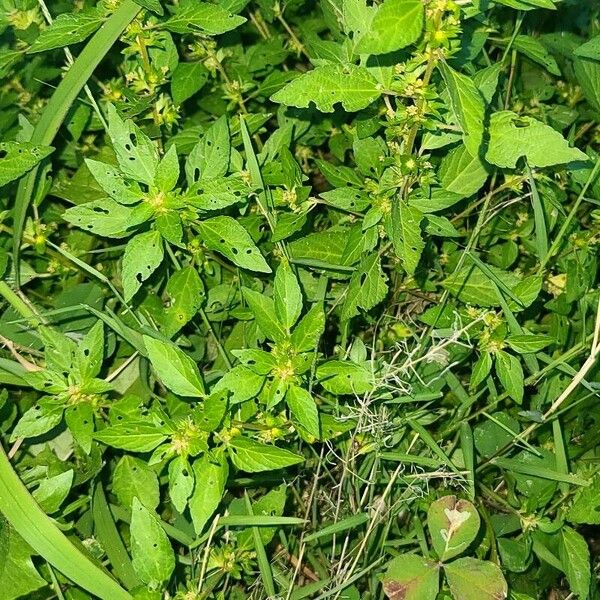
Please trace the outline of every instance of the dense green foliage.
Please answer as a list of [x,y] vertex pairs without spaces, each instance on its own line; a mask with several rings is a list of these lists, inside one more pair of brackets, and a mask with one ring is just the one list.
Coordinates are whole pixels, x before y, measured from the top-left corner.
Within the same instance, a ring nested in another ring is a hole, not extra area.
[[600,599],[597,577],[600,533],[600,414],[596,360],[600,352],[600,300],[597,263],[600,226],[600,5],[592,0],[101,0],[0,0],[0,343],[0,599],[218,599],[473,600]]

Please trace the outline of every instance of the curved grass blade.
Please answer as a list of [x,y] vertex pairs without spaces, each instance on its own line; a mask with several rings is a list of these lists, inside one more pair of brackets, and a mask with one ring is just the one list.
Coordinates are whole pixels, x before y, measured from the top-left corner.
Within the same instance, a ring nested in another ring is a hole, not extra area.
[[13,469],[3,449],[0,447],[0,511],[24,540],[50,564],[82,588],[104,600],[131,600],[131,596],[108,574],[99,567],[69,541],[53,522],[42,510],[29,493]]
[[[54,92],[34,129],[30,142],[37,145],[49,146],[54,139],[71,106],[99,63],[117,40],[123,31],[142,8],[131,0],[124,0],[119,7],[101,27],[84,48]],[[34,195],[40,174],[40,163],[19,182],[15,203],[13,218],[13,261],[15,273],[16,286],[19,287],[19,249],[28,207]]]

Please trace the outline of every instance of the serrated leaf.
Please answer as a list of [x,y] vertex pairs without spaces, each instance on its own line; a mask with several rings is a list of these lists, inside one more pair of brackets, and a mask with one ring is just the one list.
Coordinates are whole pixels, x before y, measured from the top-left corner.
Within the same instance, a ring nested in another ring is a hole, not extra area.
[[169,299],[169,305],[164,312],[164,332],[166,337],[171,337],[192,319],[202,305],[205,298],[204,286],[195,268],[190,266],[181,269],[172,275],[167,284],[165,292]]
[[228,444],[229,455],[234,465],[239,469],[251,473],[256,472],[269,471],[284,468],[304,461],[304,457],[285,449],[272,445],[264,444],[245,437],[234,437]]
[[183,351],[174,344],[153,338],[145,335],[143,339],[150,361],[160,380],[166,387],[176,394],[188,397],[205,397],[205,389],[195,362]]
[[193,462],[193,467],[195,482],[194,491],[189,501],[190,513],[196,534],[200,535],[209,519],[214,513],[222,499],[224,493],[229,471],[228,463],[221,454],[217,459],[207,454]]
[[597,475],[592,479],[590,487],[583,487],[577,490],[573,502],[569,508],[566,515],[567,520],[573,523],[584,524],[600,525],[600,475]]
[[469,557],[458,559],[444,566],[444,570],[450,589],[455,600],[504,600],[508,593],[508,587],[500,568],[494,563]]
[[291,334],[290,341],[297,352],[304,352],[315,349],[324,330],[325,326],[325,316],[322,304],[316,303],[311,308],[299,322]]
[[287,336],[286,332],[281,324],[276,317],[275,306],[273,299],[248,288],[243,288],[243,296],[253,314],[260,329],[264,335],[276,342],[284,341]]
[[175,556],[167,536],[155,515],[146,508],[138,499],[134,498],[133,502],[130,528],[131,542],[131,552],[133,568],[140,579],[152,589],[158,589],[162,583],[168,581],[175,567]]
[[211,35],[221,34],[236,28],[247,20],[245,18],[231,13],[220,5],[204,2],[200,2],[196,0],[183,0],[176,9],[172,16],[162,25],[170,31],[182,34],[191,33],[193,34],[204,33]]
[[319,415],[316,403],[313,397],[308,391],[301,387],[294,385],[288,389],[285,398],[286,402],[292,414],[299,423],[312,435],[316,438],[320,438],[320,432]]
[[141,286],[161,264],[164,255],[163,244],[160,233],[156,230],[152,230],[147,232],[139,234],[132,238],[127,244],[124,252],[122,264],[122,280],[124,292],[124,297],[126,301],[131,300]]
[[162,16],[165,13],[161,5],[160,0],[134,0],[137,4],[141,6]]
[[302,293],[297,278],[288,263],[282,263],[276,271],[273,296],[275,313],[279,321],[287,331],[296,323],[302,310]]
[[142,212],[136,212],[129,207],[123,205],[110,198],[104,198],[67,209],[62,215],[65,220],[89,233],[112,238],[122,238],[130,235],[130,229],[144,222],[152,215],[149,211],[145,216]]
[[593,38],[585,43],[581,45],[575,50],[574,54],[579,57],[600,61],[600,35],[598,35]]
[[188,192],[186,197],[193,206],[204,211],[213,211],[222,209],[237,203],[245,201],[250,191],[247,185],[240,176],[234,175],[226,178],[222,177],[211,179],[203,179],[192,187]]
[[564,525],[561,531],[561,538],[559,546],[559,556],[571,590],[580,600],[585,600],[589,597],[591,580],[590,551],[587,543],[583,536],[572,528]]
[[47,146],[41,146],[26,142],[2,142],[0,145],[0,186],[5,185],[11,181],[17,179],[29,171],[36,165],[54,151],[54,148]]
[[208,79],[209,72],[201,62],[195,62],[185,63],[181,62],[174,71],[171,80],[171,95],[174,103],[177,105],[181,104],[190,98],[198,91],[202,88]]
[[391,222],[391,227],[386,228],[390,237],[397,256],[401,259],[405,271],[410,275],[414,275],[424,248],[425,244],[421,236],[421,231],[420,224],[424,215],[419,210],[397,199],[392,207]]
[[164,193],[172,191],[176,187],[180,172],[179,163],[176,145],[173,143],[157,165],[154,179],[154,183],[159,190]]
[[463,132],[464,145],[472,157],[478,157],[480,147],[483,141],[485,108],[482,96],[472,78],[460,73],[448,66],[446,62],[440,61],[439,68],[446,84],[449,95],[452,110]]
[[556,61],[540,41],[530,36],[524,35],[517,35],[513,41],[513,47],[520,52],[535,62],[541,65],[550,73],[560,78],[561,72]]
[[[229,125],[226,116],[222,116],[209,127],[190,153],[186,162],[186,175],[189,184],[199,181],[223,178],[229,169],[231,149]],[[195,193],[199,195],[198,193],[196,188]]]
[[522,368],[519,359],[509,353],[502,351],[498,351],[495,355],[495,367],[496,373],[502,385],[510,397],[519,404],[522,403],[524,392],[524,377]]
[[198,223],[198,228],[203,241],[207,247],[222,254],[238,266],[253,271],[265,273],[270,273],[271,269],[258,249],[246,229],[234,219],[228,216],[218,216]]
[[179,513],[183,513],[194,488],[194,474],[191,466],[186,458],[182,456],[176,456],[169,464],[168,470],[169,482],[169,494],[172,504]]
[[439,565],[432,561],[414,554],[404,554],[395,558],[387,564],[386,572],[383,576],[383,589],[387,597],[391,600],[435,600],[439,590]]
[[154,449],[168,437],[153,424],[141,421],[129,421],[116,425],[110,426],[96,433],[93,437],[106,445],[134,452],[148,452]]
[[363,394],[373,389],[374,384],[373,375],[368,369],[361,365],[347,361],[341,361],[334,360],[321,364],[317,369],[317,378],[322,386],[328,391],[333,394],[340,395],[350,395]]
[[421,0],[384,0],[377,8],[367,29],[358,41],[355,51],[360,54],[386,54],[403,48],[417,41],[422,32],[424,19],[424,6]]
[[143,199],[144,194],[137,183],[124,177],[120,170],[113,166],[105,163],[90,159],[86,159],[85,163],[94,178],[103,190],[112,198],[121,204],[135,204],[139,202]]
[[333,112],[335,104],[339,102],[346,111],[354,112],[365,108],[381,95],[377,81],[366,68],[350,64],[345,65],[333,64],[327,64],[314,69],[293,80],[271,97],[271,101],[300,108],[307,108],[312,101],[321,112]]
[[473,504],[467,500],[459,499],[455,496],[451,495],[442,497],[431,504],[428,511],[427,522],[433,546],[441,561],[446,561],[463,553],[475,539],[480,527],[480,517]]
[[539,334],[535,335],[527,334],[511,335],[505,340],[512,350],[519,353],[534,353],[538,352],[554,342],[555,340],[550,336]]
[[[473,304],[477,306],[490,307],[499,305],[498,296],[496,292],[489,284],[489,277],[479,269],[473,265],[468,264],[462,267],[441,283],[449,292],[463,302]],[[507,288],[512,290],[521,282],[516,275],[487,264],[487,267]]]
[[347,320],[359,314],[359,307],[367,311],[381,302],[385,297],[388,291],[387,278],[384,274],[381,268],[380,257],[376,252],[363,258],[351,278],[347,291],[341,314],[343,320]]
[[154,185],[154,178],[159,160],[158,153],[156,146],[140,128],[130,119],[123,121],[114,106],[110,104],[107,106],[108,120],[108,133],[112,142],[119,166],[123,174],[137,181],[150,185]]
[[92,8],[76,12],[59,14],[53,22],[45,29],[41,31],[39,35],[29,49],[27,53],[36,53],[66,46],[83,41],[98,29],[104,20],[104,16],[101,11],[96,8]]
[[490,163],[503,168],[515,168],[519,159],[525,158],[530,167],[544,167],[576,161],[588,161],[587,155],[579,149],[570,147],[566,139],[558,132],[551,127],[529,116],[522,116],[510,111],[502,111],[492,114],[489,127],[490,139],[486,159]]
[[150,510],[155,510],[160,501],[159,482],[155,471],[149,467],[145,461],[132,456],[124,455],[119,461],[114,470],[112,482],[112,490],[123,507],[130,509],[136,496],[140,502]]
[[443,157],[440,165],[439,176],[441,186],[448,192],[459,195],[461,197],[470,197],[479,191],[485,183],[489,174],[484,164],[478,156],[472,156],[465,146],[461,145],[454,148]]

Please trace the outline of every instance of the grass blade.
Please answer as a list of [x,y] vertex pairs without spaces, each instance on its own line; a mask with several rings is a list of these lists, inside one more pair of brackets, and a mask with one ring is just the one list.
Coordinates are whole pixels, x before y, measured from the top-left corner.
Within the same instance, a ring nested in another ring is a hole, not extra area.
[[130,594],[125,590],[107,573],[98,566],[67,539],[54,523],[41,509],[29,493],[13,469],[4,450],[0,448],[0,511],[24,540],[50,564],[82,588],[104,600],[131,600]]
[[130,590],[142,584],[134,570],[131,561],[124,544],[119,534],[106,499],[102,485],[98,483],[95,488],[93,497],[92,508],[95,535],[105,551],[112,566],[115,574],[123,583]]
[[[51,145],[71,106],[101,60],[117,40],[123,31],[142,8],[131,0],[124,0],[88,43],[74,62],[48,102],[34,130],[30,142],[40,145]],[[19,288],[19,253],[22,234],[29,205],[34,195],[40,174],[39,164],[20,181],[16,196],[13,217],[13,260],[16,284]]]

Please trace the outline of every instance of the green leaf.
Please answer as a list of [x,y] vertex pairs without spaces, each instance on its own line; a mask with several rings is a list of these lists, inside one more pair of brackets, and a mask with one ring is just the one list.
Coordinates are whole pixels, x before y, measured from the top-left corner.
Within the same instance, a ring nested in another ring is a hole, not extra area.
[[478,156],[472,156],[465,146],[461,145],[454,148],[443,157],[440,165],[439,176],[441,186],[448,192],[459,195],[461,197],[470,197],[479,191],[485,183],[489,175],[485,166]]
[[80,42],[84,40],[97,30],[103,22],[104,18],[102,12],[96,8],[92,8],[72,13],[64,13],[57,16],[53,23],[41,32],[27,52],[30,53],[43,52],[45,51],[66,46]]
[[439,590],[439,567],[435,562],[413,554],[405,554],[397,557],[387,564],[386,572],[383,577],[383,589],[387,597],[391,600],[435,600]]
[[320,429],[318,409],[315,401],[312,395],[305,389],[296,385],[292,385],[288,390],[285,399],[288,406],[292,414],[295,418],[310,434],[316,438],[320,438]]
[[168,472],[169,478],[169,494],[172,504],[179,513],[183,513],[187,504],[188,499],[191,495],[194,488],[194,473],[187,459],[182,456],[176,456],[169,464]]
[[33,597],[33,592],[47,585],[46,581],[39,575],[31,559],[32,550],[19,534],[14,530],[4,518],[0,516],[0,580],[3,584],[0,588],[0,600],[14,600],[21,597]]
[[456,71],[448,66],[446,62],[440,61],[438,66],[446,84],[450,99],[452,110],[463,132],[464,145],[472,157],[478,157],[481,144],[483,140],[485,109],[483,99],[472,78]]
[[160,0],[135,0],[136,3],[141,6],[162,16],[164,13]]
[[319,303],[315,303],[297,325],[291,335],[290,340],[293,346],[297,352],[304,352],[312,350],[316,348],[320,338],[324,331],[325,325],[325,316],[323,306]]
[[118,163],[123,174],[137,181],[150,185],[154,185],[154,178],[159,161],[157,147],[140,128],[129,119],[123,121],[114,106],[109,104],[107,108],[108,118],[108,133],[111,139]]
[[29,171],[36,165],[54,151],[54,147],[37,145],[26,142],[2,142],[0,145],[0,186],[4,186],[11,181],[17,179]]
[[524,377],[522,368],[519,359],[514,356],[503,351],[498,351],[495,355],[495,367],[496,373],[502,385],[510,397],[519,404],[523,402],[524,386]]
[[486,379],[490,372],[493,362],[490,352],[483,352],[473,367],[470,380],[470,385],[472,388],[476,388]]
[[169,305],[163,312],[164,336],[171,337],[193,318],[205,299],[204,287],[199,275],[194,267],[188,266],[174,273],[169,280],[165,289],[165,293],[169,299]]
[[129,229],[144,222],[150,217],[151,213],[144,214],[140,212],[136,213],[131,208],[122,205],[110,198],[104,198],[67,209],[62,216],[68,222],[88,232],[97,235],[114,238],[122,238],[130,235]]
[[600,475],[596,475],[593,479],[589,487],[578,490],[571,505],[568,510],[566,516],[567,520],[573,523],[584,524],[600,525]]
[[358,54],[384,54],[401,49],[417,41],[421,34],[423,28],[424,14],[424,6],[420,0],[384,0],[377,8],[367,29],[364,34],[359,40],[355,49]]
[[317,67],[293,80],[271,97],[271,101],[300,108],[307,108],[312,101],[321,112],[333,112],[335,104],[339,102],[346,111],[354,112],[365,108],[381,95],[376,79],[372,76],[366,68],[350,64],[343,65],[337,64],[329,64]]
[[513,42],[513,47],[520,52],[535,62],[541,65],[550,73],[560,78],[561,72],[555,59],[542,44],[536,39],[530,36],[524,35],[517,35]]
[[13,430],[10,440],[14,442],[17,438],[26,438],[39,436],[49,431],[61,422],[63,414],[64,406],[46,401],[43,398],[27,410],[19,420]]
[[[248,196],[250,190],[242,177],[235,175],[228,177],[221,177],[213,179],[202,179],[189,190],[186,197],[193,206],[203,211],[214,211],[222,209],[237,203],[244,202]],[[222,163],[212,163],[215,164],[224,164]]]
[[221,178],[225,176],[229,168],[231,149],[229,125],[226,116],[222,116],[210,126],[189,154],[186,164],[186,174],[189,185],[195,182]]
[[196,534],[200,535],[210,518],[214,513],[220,503],[224,493],[229,471],[228,464],[221,453],[218,457],[215,457],[206,454],[194,461],[193,466],[195,481],[194,491],[189,501],[190,513]]
[[473,504],[467,500],[459,499],[455,496],[451,495],[442,497],[431,504],[428,511],[427,522],[433,546],[441,561],[446,561],[463,553],[475,539],[480,528],[480,517]]
[[156,229],[136,235],[128,242],[124,252],[122,264],[122,280],[125,300],[130,301],[140,288],[143,282],[149,278],[162,262],[164,253],[163,244],[160,233]]
[[143,338],[148,354],[151,363],[162,383],[175,394],[188,397],[205,397],[205,389],[196,364],[188,355],[174,344],[160,340],[144,335]]
[[191,33],[193,34],[204,33],[211,35],[221,34],[236,28],[247,20],[245,18],[231,13],[219,5],[206,2],[200,2],[196,0],[182,0],[171,17],[162,25],[167,29],[174,32],[182,34]]
[[95,377],[99,374],[104,358],[104,325],[99,319],[86,334],[77,347],[76,363],[79,376],[82,381],[86,381]]
[[588,545],[585,539],[575,530],[567,526],[563,526],[561,533],[561,537],[559,547],[559,556],[568,582],[571,590],[580,600],[585,600],[589,597],[591,581],[590,553]]
[[242,288],[243,296],[250,309],[254,315],[257,324],[264,335],[276,342],[281,342],[287,338],[286,332],[277,318],[274,300],[264,295],[249,288]]
[[154,181],[157,188],[162,192],[167,193],[174,189],[178,180],[180,172],[179,163],[176,146],[172,144],[169,149],[162,158],[157,166]]
[[518,335],[513,335],[507,338],[506,342],[514,352],[523,354],[528,353],[535,353],[540,351],[556,341],[550,336],[539,334],[534,335],[526,334],[520,334]]
[[397,199],[392,207],[391,224],[391,228],[388,228],[388,234],[391,238],[396,254],[402,261],[403,267],[409,275],[414,275],[424,248],[425,244],[421,236],[421,231],[420,224],[424,215],[419,210]]
[[167,436],[150,423],[139,421],[130,421],[110,426],[96,433],[93,437],[106,445],[134,452],[147,452],[151,451],[164,441]]
[[321,364],[317,369],[317,377],[324,388],[331,393],[338,395],[350,395],[363,394],[373,389],[374,383],[374,378],[372,373],[368,369],[361,365],[347,361],[341,361],[334,360]]
[[444,570],[450,589],[455,600],[502,600],[506,598],[508,593],[508,587],[501,570],[497,565],[491,562],[468,557],[458,559],[444,566]]
[[90,159],[86,159],[85,164],[101,188],[112,198],[121,204],[135,204],[142,200],[144,194],[138,184],[124,177],[120,170],[113,166],[105,163]]
[[116,466],[113,474],[112,487],[112,491],[116,496],[120,504],[125,508],[130,509],[135,498],[138,498],[140,502],[150,510],[156,509],[160,501],[159,482],[155,471],[148,466],[146,461],[140,459],[135,457],[124,455],[119,461]]
[[304,461],[304,457],[285,449],[272,445],[264,444],[245,437],[234,437],[228,444],[229,455],[234,465],[239,469],[248,472],[255,472],[270,471],[294,465]]
[[275,275],[273,300],[276,317],[287,331],[295,324],[299,317],[302,310],[302,293],[297,278],[288,263],[282,263],[277,270]]
[[347,320],[359,314],[359,307],[367,311],[381,302],[386,296],[388,291],[387,278],[384,274],[381,268],[380,258],[377,252],[364,257],[353,274],[349,283],[341,313],[341,319]]
[[559,132],[529,116],[520,116],[510,111],[503,111],[492,114],[489,128],[490,138],[486,159],[491,163],[502,168],[515,168],[519,159],[524,157],[529,165],[533,167],[544,167],[576,161],[588,161],[587,155],[577,148],[571,148],[566,140]]
[[222,254],[238,266],[249,270],[264,273],[270,273],[271,269],[258,249],[246,229],[234,219],[228,216],[218,216],[198,223],[198,229],[203,241],[207,247]]
[[152,589],[158,589],[162,583],[168,581],[175,567],[175,556],[167,536],[157,517],[146,508],[138,499],[134,498],[132,508],[132,514],[130,527],[132,563],[135,571],[142,581]]
[[258,396],[264,384],[265,379],[264,375],[258,374],[243,365],[237,365],[228,371],[217,383],[211,391],[218,392],[225,390],[230,391],[229,404],[234,405],[249,400]]
[[575,50],[574,54],[579,57],[592,59],[600,62],[600,35],[597,35],[585,43],[581,45]]
[[173,73],[171,80],[171,94],[173,101],[176,105],[180,105],[191,97],[204,86],[208,79],[209,72],[201,62],[195,62],[185,63],[181,62],[177,67]]
[[[463,302],[485,307],[498,306],[499,302],[496,292],[489,284],[489,277],[475,266],[471,264],[467,264],[456,271],[442,282],[443,287]],[[489,265],[486,267],[509,289],[513,290],[520,282],[516,275]]]
[[69,470],[41,480],[40,484],[32,494],[32,496],[43,510],[49,515],[57,511],[70,493],[74,474],[73,469]]

